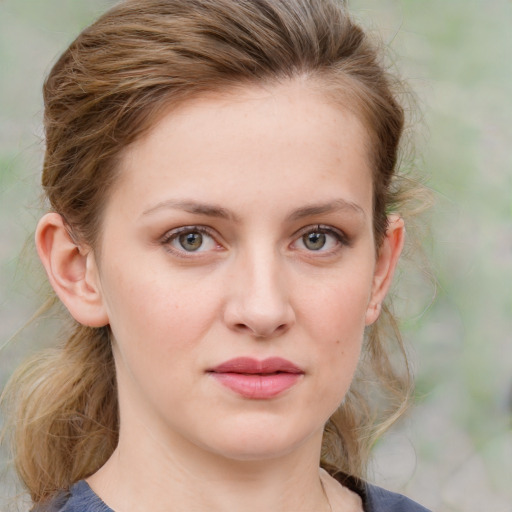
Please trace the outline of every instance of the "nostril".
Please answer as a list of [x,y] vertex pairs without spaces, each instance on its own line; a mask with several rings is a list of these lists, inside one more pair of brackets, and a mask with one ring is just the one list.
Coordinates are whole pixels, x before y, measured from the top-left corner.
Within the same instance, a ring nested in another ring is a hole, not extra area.
[[240,332],[243,332],[247,331],[259,338],[268,338],[273,337],[277,335],[283,334],[288,328],[287,324],[283,323],[275,328],[270,328],[267,330],[261,329],[259,330],[253,329],[249,326],[243,323],[238,323],[235,325],[235,329]]

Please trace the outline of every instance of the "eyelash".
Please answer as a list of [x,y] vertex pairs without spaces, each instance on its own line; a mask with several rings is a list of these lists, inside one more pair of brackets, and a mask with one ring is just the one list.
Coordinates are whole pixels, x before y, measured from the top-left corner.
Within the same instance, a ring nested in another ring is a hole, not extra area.
[[184,226],[167,232],[161,239],[161,244],[165,247],[168,252],[183,258],[191,258],[196,257],[204,251],[187,251],[184,249],[180,249],[174,248],[171,244],[181,235],[197,233],[207,236],[212,239],[216,246],[217,247],[222,247],[217,241],[213,230],[205,226],[194,225],[192,226]]
[[342,247],[351,247],[351,241],[344,232],[331,226],[317,224],[319,225],[307,226],[298,231],[294,236],[293,244],[294,244],[304,239],[302,238],[308,234],[317,233],[333,236],[337,243],[335,248],[324,250],[320,249],[316,251],[312,250],[306,251],[313,254],[325,256],[331,255],[338,251]]
[[[201,253],[210,251],[188,251],[176,248],[171,245],[173,241],[177,240],[180,235],[198,233],[206,236],[212,239],[217,248],[222,247],[217,241],[215,232],[206,226],[194,225],[190,226],[185,226],[171,230],[164,235],[161,239],[161,244],[165,247],[168,252],[183,258],[198,258]],[[337,243],[335,247],[327,250],[322,250],[322,248],[315,250],[304,248],[305,251],[314,255],[319,255],[326,256],[331,255],[338,251],[341,247],[351,245],[350,241],[346,235],[341,231],[331,226],[323,225],[314,225],[312,226],[306,226],[294,234],[292,245],[302,240],[304,236],[314,233],[319,233],[332,236]]]

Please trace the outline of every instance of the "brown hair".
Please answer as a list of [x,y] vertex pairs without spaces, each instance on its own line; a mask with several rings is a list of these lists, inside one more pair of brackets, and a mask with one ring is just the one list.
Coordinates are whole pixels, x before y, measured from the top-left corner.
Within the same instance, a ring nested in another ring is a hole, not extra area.
[[[405,117],[393,91],[393,81],[380,62],[378,51],[359,26],[352,21],[343,2],[333,0],[133,0],[120,3],[80,34],[54,66],[44,85],[46,149],[42,182],[51,209],[61,214],[78,240],[96,248],[101,228],[102,211],[116,178],[117,162],[123,149],[150,128],[165,109],[206,92],[253,83],[274,83],[301,75],[323,88],[332,100],[344,103],[363,119],[369,134],[373,169],[374,229],[377,246],[386,232],[388,209],[399,207],[404,190],[397,185],[396,171],[398,150]],[[16,468],[35,503],[44,501],[100,468],[116,447],[119,421],[114,367],[108,328],[88,328],[75,323],[63,344],[25,365],[13,375],[7,394],[13,420]],[[380,319],[366,331],[364,352],[355,381],[341,406],[326,425],[321,464],[332,473],[337,471],[363,478],[370,448],[378,434],[402,412],[410,389],[407,358],[391,314],[385,307]],[[392,364],[395,353],[400,355],[399,364]],[[368,390],[379,389],[380,400]]]

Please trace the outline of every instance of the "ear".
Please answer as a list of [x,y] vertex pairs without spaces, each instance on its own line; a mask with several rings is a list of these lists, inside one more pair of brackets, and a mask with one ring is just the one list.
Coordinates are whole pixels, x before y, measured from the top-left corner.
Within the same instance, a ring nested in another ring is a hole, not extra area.
[[385,237],[380,247],[375,267],[372,286],[372,290],[365,320],[366,325],[371,325],[378,319],[381,309],[381,305],[390,287],[397,264],[404,245],[405,229],[403,219],[396,215],[392,215],[388,217],[388,226]]
[[97,267],[91,248],[79,246],[71,237],[62,217],[56,213],[48,213],[41,218],[36,229],[35,240],[38,253],[53,289],[74,318],[81,324],[92,327],[101,327],[109,323],[101,292]]

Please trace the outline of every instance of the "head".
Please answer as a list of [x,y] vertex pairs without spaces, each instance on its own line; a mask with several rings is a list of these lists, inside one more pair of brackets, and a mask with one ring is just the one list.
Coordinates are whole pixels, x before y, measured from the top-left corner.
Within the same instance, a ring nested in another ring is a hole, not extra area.
[[[384,274],[375,301],[370,300],[360,327],[367,328],[361,374],[374,372],[396,393],[400,387],[379,332],[379,313],[402,243],[403,227],[399,219],[388,214],[395,205],[394,179],[404,114],[393,93],[392,81],[381,65],[375,48],[349,16],[342,2],[334,0],[214,0],[146,0],[121,2],[80,35],[54,66],[44,86],[46,139],[47,145],[42,181],[52,214],[37,234],[40,253],[48,270],[52,265],[46,246],[51,237],[62,236],[68,260],[93,262],[87,267],[68,265],[67,292],[56,279],[51,282],[72,313],[74,305],[65,298],[85,272],[101,276],[110,253],[107,233],[112,233],[112,220],[130,173],[143,185],[146,171],[140,164],[150,151],[159,136],[176,125],[186,127],[187,114],[213,128],[215,115],[242,122],[245,114],[265,131],[269,127],[261,112],[273,113],[270,103],[276,102],[276,112],[298,112],[297,125],[307,119],[308,110],[338,113],[350,135],[339,132],[345,148],[357,154],[366,175],[353,178],[368,191],[364,201],[372,251],[371,279],[378,268],[381,255],[388,251],[392,269]],[[81,421],[69,422],[67,439],[83,438],[66,447],[67,453],[96,453],[84,462],[72,461],[72,470],[60,471],[51,484],[33,486],[35,471],[20,463],[20,471],[36,499],[46,496],[55,488],[93,473],[108,457],[117,443],[117,399],[108,310],[92,288],[80,292],[89,306],[87,315],[74,314],[79,321],[62,352],[83,377],[61,401],[62,418],[80,411]],[[343,405],[328,419],[324,434],[324,466],[361,476],[372,423],[370,400],[359,394],[357,384],[346,383]],[[317,133],[334,134],[336,122],[326,114],[324,127],[316,116]],[[360,345],[354,347],[352,377],[358,358]],[[289,325],[290,319],[276,320],[276,329]],[[198,176],[217,185],[219,176]],[[369,280],[369,298],[373,297],[372,279]],[[250,325],[235,319],[233,325]],[[135,170],[129,166],[140,158]],[[147,180],[155,183],[149,170]]]

